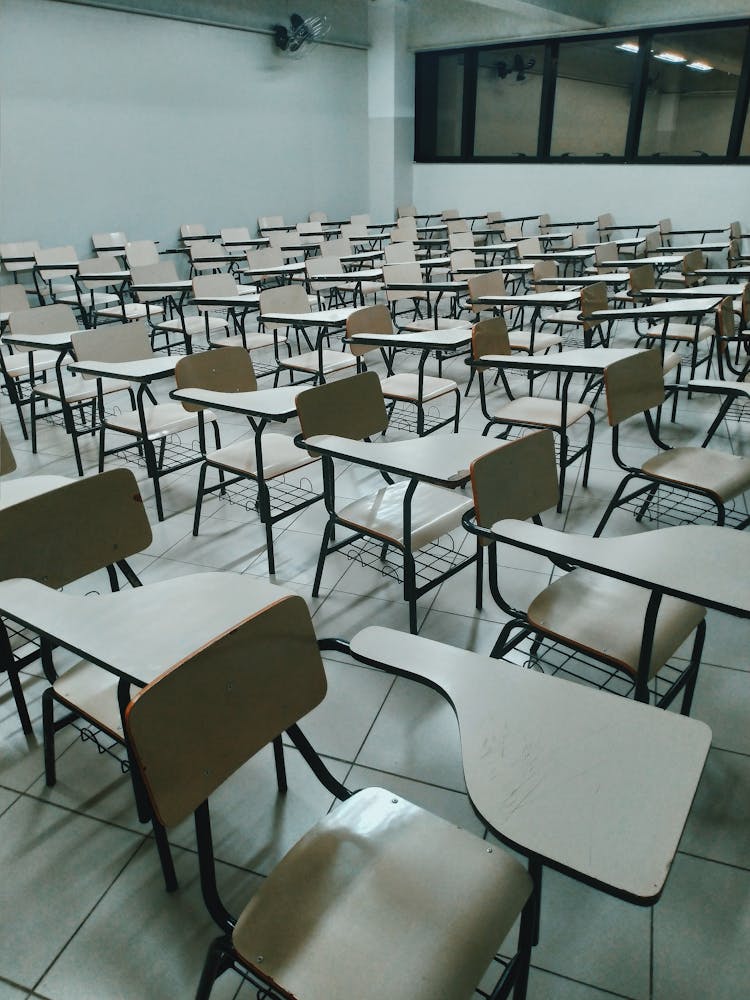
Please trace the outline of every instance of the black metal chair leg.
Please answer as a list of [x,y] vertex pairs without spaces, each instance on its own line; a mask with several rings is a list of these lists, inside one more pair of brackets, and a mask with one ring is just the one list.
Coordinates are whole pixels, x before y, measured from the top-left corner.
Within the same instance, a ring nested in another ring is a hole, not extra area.
[[274,758],[276,771],[278,788],[280,792],[285,793],[288,789],[283,746],[283,742],[281,736],[277,736],[273,741]]
[[231,964],[228,959],[228,955],[231,948],[231,942],[225,935],[214,940],[210,946],[204,964],[195,1000],[208,1000],[214,982]]
[[42,695],[43,744],[44,750],[45,779],[48,787],[54,786],[56,782],[55,741],[54,714],[54,694],[51,688],[47,688]]

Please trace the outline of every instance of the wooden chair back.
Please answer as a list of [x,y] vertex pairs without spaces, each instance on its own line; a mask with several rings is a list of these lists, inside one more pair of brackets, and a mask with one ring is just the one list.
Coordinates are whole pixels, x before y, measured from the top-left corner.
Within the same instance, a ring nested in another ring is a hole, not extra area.
[[449,246],[451,250],[470,249],[475,246],[473,234],[467,229],[465,230],[453,231],[449,233]]
[[501,316],[497,316],[475,323],[472,328],[472,356],[475,361],[487,355],[511,355],[511,350],[506,320]]
[[[352,336],[359,333],[370,333],[386,335],[395,335],[390,310],[383,304],[378,304],[360,309],[348,316],[346,323],[346,336]],[[379,348],[369,345],[360,345],[350,344],[349,348],[354,356],[360,356]]]
[[394,302],[402,299],[425,298],[427,293],[414,290],[402,290],[389,288],[389,282],[401,282],[413,284],[423,284],[423,275],[420,265],[415,261],[405,261],[392,264],[385,264],[382,269],[387,301]]
[[685,284],[687,287],[698,284],[700,279],[698,275],[691,273],[706,266],[706,258],[704,253],[698,249],[685,254],[682,260],[681,268],[682,272],[685,277]]
[[547,428],[517,439],[474,461],[470,468],[476,520],[481,527],[490,528],[499,520],[506,518],[525,520],[555,506],[558,502],[559,490],[553,432]]
[[278,247],[269,246],[256,249],[248,249],[246,252],[246,259],[249,267],[253,268],[270,267],[274,268],[284,265],[284,258],[281,251]]
[[32,270],[34,266],[33,260],[9,261],[5,258],[34,258],[40,247],[39,241],[16,241],[14,242],[0,243],[0,259],[5,270],[11,274]]
[[[44,282],[52,281],[73,275],[77,270],[78,256],[73,246],[67,245],[51,248],[43,248],[36,251],[35,257],[39,275]],[[45,270],[43,265],[64,264],[69,262],[73,263],[77,266],[68,270],[55,268],[51,270]]]
[[[232,346],[188,355],[179,360],[175,368],[175,379],[178,389],[198,388],[220,392],[234,393],[256,391],[257,383],[251,359],[247,351],[242,346]],[[201,405],[182,401],[185,411],[194,412],[204,409]]]
[[[275,312],[304,314],[312,311],[306,290],[298,284],[285,284],[261,290],[259,297],[259,310],[261,315]],[[277,330],[284,328],[285,324],[264,322],[265,329]]]
[[583,328],[587,330],[594,326],[598,325],[599,321],[590,319],[593,312],[600,310],[605,310],[608,308],[607,285],[603,282],[596,282],[583,288],[580,295],[580,306]]
[[598,270],[609,270],[619,263],[619,250],[617,244],[612,242],[598,244],[594,249],[594,262]]
[[152,532],[135,477],[129,469],[117,468],[100,474],[75,480],[69,484],[0,510],[0,579],[29,578],[53,588],[58,588],[142,551],[152,543]]
[[476,301],[481,297],[506,294],[506,290],[503,272],[498,270],[469,277],[468,286],[470,305],[473,311],[480,312],[484,308],[491,308]]
[[629,269],[629,288],[632,297],[645,288],[654,288],[656,281],[654,267],[650,264],[643,264]]
[[[70,305],[62,303],[56,303],[49,305],[25,310],[15,311],[9,316],[8,327],[12,334],[32,337],[36,335],[70,332],[78,329],[78,323]],[[18,346],[13,349],[19,353],[24,352],[28,353],[31,349]]]
[[[131,278],[133,285],[178,281],[178,276],[174,262],[170,260],[162,261],[158,259],[151,263],[130,265]],[[165,293],[161,291],[136,291],[133,295],[142,303],[164,299]]]
[[397,207],[397,219],[408,217],[414,218],[417,213],[416,207],[413,205],[401,205]]
[[[195,298],[219,296],[235,296],[239,294],[239,290],[235,277],[226,271],[214,274],[194,275],[191,281]],[[205,312],[214,307],[197,305],[199,312]]]
[[123,270],[117,257],[111,254],[100,254],[99,256],[79,261],[77,283],[86,290],[92,291],[109,287],[112,283],[111,279],[101,280],[96,280],[96,276],[103,273],[110,274]]
[[416,248],[414,243],[405,240],[400,242],[390,243],[384,247],[384,263],[389,264],[412,262],[416,262]]
[[156,817],[166,827],[172,827],[191,814],[245,762],[318,705],[324,699],[328,685],[309,612],[303,597],[286,595],[168,671],[137,693],[126,710],[125,726],[128,742],[140,768]]
[[93,249],[98,251],[117,250],[121,253],[127,242],[126,234],[120,230],[115,232],[95,233],[91,237]]
[[516,248],[517,253],[519,258],[523,259],[526,255],[537,255],[541,253],[541,245],[538,237],[534,236],[519,241]]
[[727,296],[722,301],[717,311],[717,315],[718,331],[723,341],[729,341],[735,336],[735,324],[734,301],[731,296]]
[[10,313],[22,310],[28,310],[30,307],[26,289],[22,284],[15,284],[0,285],[0,312],[6,312]]
[[607,404],[607,415],[610,426],[616,426],[629,417],[651,409],[662,404],[665,399],[662,358],[659,348],[642,351],[616,362],[605,369],[604,380]]
[[[535,284],[539,279],[558,278],[559,270],[558,262],[554,260],[542,260],[540,261],[535,261],[532,268],[531,283]],[[557,290],[561,286],[545,284],[542,290]]]
[[382,433],[388,426],[388,416],[378,374],[374,372],[366,372],[322,385],[301,392],[296,398],[296,405],[303,436],[309,438],[318,435],[335,435],[354,440],[360,440]]
[[350,239],[342,236],[336,239],[326,240],[320,245],[319,252],[321,256],[332,256],[340,258],[344,256],[348,256],[354,253]]
[[2,425],[0,425],[0,477],[12,472],[17,468],[13,452]]
[[159,263],[159,254],[154,242],[150,240],[141,240],[137,241],[131,241],[126,244],[126,258],[128,265],[132,272],[133,267],[152,265]]
[[128,323],[107,324],[92,330],[81,331],[73,335],[71,339],[74,354],[78,361],[119,362],[146,360],[153,358],[154,354],[145,321],[139,320]]
[[271,215],[269,216],[262,216],[258,217],[258,228],[261,232],[265,229],[275,227],[280,227],[285,225],[283,215]]
[[235,243],[245,240],[249,241],[251,238],[248,227],[229,227],[220,229],[220,238],[223,243]]
[[180,227],[180,236],[184,238],[193,238],[206,236],[207,230],[204,224],[182,224]]

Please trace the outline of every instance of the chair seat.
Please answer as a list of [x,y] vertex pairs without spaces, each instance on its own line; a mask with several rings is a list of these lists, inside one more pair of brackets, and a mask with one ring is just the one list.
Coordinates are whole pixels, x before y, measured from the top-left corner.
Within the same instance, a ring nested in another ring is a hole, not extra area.
[[366,788],[338,806],[300,840],[263,883],[239,917],[232,938],[234,948],[248,966],[280,986],[286,995],[314,1000],[355,997],[365,1000],[432,1000],[470,996],[531,892],[531,880],[521,864],[503,851],[383,789]]
[[[522,351],[526,353],[531,353],[531,349],[532,335],[530,331],[516,329],[508,331],[510,350]],[[553,347],[559,346],[562,342],[561,336],[550,334],[544,334],[537,331],[533,336],[534,354],[543,353]]]
[[[403,373],[394,375],[381,380],[381,388],[385,398],[415,402],[419,400],[419,380],[418,375],[411,373]],[[453,380],[428,376],[424,376],[423,381],[422,402],[427,402],[457,390],[457,385]]]
[[[180,403],[163,403],[144,408],[148,438],[151,440],[197,426],[198,422],[197,413],[187,413]],[[122,433],[141,436],[141,427],[137,410],[106,417],[105,424],[107,428]],[[204,419],[209,422],[216,422],[216,417],[209,409],[203,411]]]
[[[692,343],[696,340],[696,330],[695,325],[691,324],[675,323],[670,323],[666,335],[666,339],[669,340]],[[700,325],[697,331],[697,339],[699,342],[707,339],[714,335],[715,331],[714,326]]]
[[671,352],[665,352],[663,359],[663,365],[662,370],[664,375],[665,375],[676,368],[682,363],[683,359],[679,352],[673,351]]
[[[520,397],[510,401],[501,407],[494,413],[493,419],[542,427],[560,428],[562,421],[562,404],[559,400],[540,397]],[[566,427],[570,427],[590,412],[590,407],[585,404],[569,402],[566,411]]]
[[[336,371],[356,366],[356,359],[351,354],[329,350],[322,350],[322,373],[326,374]],[[312,373],[319,373],[319,352],[311,351],[280,360],[281,367]]]
[[750,488],[750,458],[743,457],[703,448],[675,448],[660,453],[647,460],[641,467],[643,472],[677,484],[683,484],[706,489],[725,502],[743,493]]
[[[633,676],[637,673],[646,612],[650,596],[649,590],[585,570],[574,570],[555,581],[534,599],[528,609],[529,622],[547,634],[607,660]],[[661,603],[655,631],[649,674],[650,679],[665,664],[704,618],[706,609],[698,605],[666,596]]]
[[[70,404],[74,404],[91,400],[97,398],[97,384],[95,380],[81,378],[74,381],[64,381],[63,386],[66,401]],[[34,386],[34,392],[36,396],[59,401],[61,399],[57,381]],[[100,383],[104,395],[116,392],[125,391],[131,388],[131,384],[122,380],[102,378]]]
[[159,315],[164,313],[164,307],[158,304],[149,303],[149,304],[129,302],[121,305],[96,309],[97,315],[109,317],[127,322]]
[[[412,321],[403,325],[401,329],[408,332],[428,332],[436,329],[434,318],[427,318],[425,319]],[[470,322],[465,320],[439,317],[438,322],[437,329],[442,330],[450,329],[467,328],[471,326]]]
[[[263,467],[264,478],[268,480],[298,468],[317,462],[319,459],[296,447],[292,438],[282,434],[265,432],[262,437]],[[212,465],[255,478],[258,472],[254,438],[239,441],[206,455],[206,461]]]
[[[113,293],[99,292],[89,293],[83,295],[84,305],[87,308],[100,306],[104,307],[114,303],[119,302],[118,296]],[[69,295],[56,295],[56,302],[67,304],[77,307],[79,306],[79,299],[77,295]]]
[[213,344],[214,347],[222,347],[237,346],[242,347],[248,350],[257,350],[273,346],[275,342],[279,344],[287,342],[287,337],[277,335],[276,339],[272,334],[256,333],[252,334],[246,334],[244,342],[241,335],[233,335],[216,340]]
[[[4,354],[4,363],[7,374],[12,378],[26,378],[29,374],[29,352],[11,354]],[[45,351],[33,351],[34,370],[35,374],[54,368],[59,357],[58,352]]]
[[[472,507],[471,501],[458,491],[453,491],[429,484],[420,483],[413,494],[411,508],[411,547],[414,552],[457,527],[464,513]],[[357,499],[339,510],[339,519],[353,527],[403,547],[405,539],[403,525],[403,502],[408,483],[404,481],[383,488],[371,495]]]
[[[189,336],[200,335],[206,331],[206,320],[204,316],[193,315],[184,317],[182,320],[178,318],[159,322],[155,329],[162,331],[175,332],[180,334],[185,333]],[[208,332],[227,330],[229,326],[228,320],[215,316],[208,316]]]
[[578,325],[582,325],[580,309],[562,309],[551,313],[543,317],[544,323],[557,323]]

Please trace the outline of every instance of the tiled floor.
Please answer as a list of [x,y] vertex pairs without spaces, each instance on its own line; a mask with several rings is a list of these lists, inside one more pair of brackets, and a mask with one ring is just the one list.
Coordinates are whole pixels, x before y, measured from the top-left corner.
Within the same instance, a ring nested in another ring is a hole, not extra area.
[[[154,845],[136,819],[128,778],[68,730],[58,736],[58,784],[45,787],[40,746],[40,697],[44,684],[35,669],[23,681],[36,732],[29,741],[21,733],[6,679],[0,686],[0,863],[3,932],[0,936],[0,1000],[142,1000],[192,996],[206,945],[214,933],[199,896],[192,830],[185,824],[171,833],[181,889],[171,896],[163,891]],[[614,900],[554,873],[545,876],[541,942],[533,954],[530,1000],[600,1000],[611,996],[646,1000],[736,999],[747,994],[750,980],[750,740],[746,714],[750,698],[747,623],[711,613],[705,659],[692,714],[712,725],[714,744],[663,899],[650,911]],[[327,660],[329,696],[302,726],[339,778],[352,787],[381,784],[483,835],[464,789],[456,724],[451,708],[433,692],[332,655]],[[293,749],[288,750],[289,794],[277,796],[270,754],[263,752],[232,778],[216,800],[216,847],[229,904],[241,902],[299,835],[331,806],[331,796],[322,790]],[[156,523],[151,486],[136,468],[153,523],[154,543],[132,562],[145,583],[210,568],[267,576],[263,535],[253,512],[214,498],[206,504],[199,538],[191,535],[196,472],[191,470],[165,481],[165,522]],[[319,599],[309,595],[324,514],[320,504],[276,527],[277,581],[308,598],[318,635],[349,637],[365,623],[406,628],[407,615],[398,584],[337,554],[328,560]],[[460,646],[488,652],[505,617],[487,598],[481,614],[473,609],[473,572],[468,569],[419,602],[421,634]],[[600,405],[590,486],[580,486],[578,466],[571,470],[563,515],[546,514],[544,523],[590,533],[619,477],[610,458],[608,429]],[[37,457],[22,439],[6,400],[1,411],[22,473],[76,474],[68,441],[59,427],[42,425]],[[550,577],[544,560],[505,549],[501,563],[515,601],[528,600]],[[670,441],[699,441],[715,405],[702,398],[681,401],[679,427],[664,427]],[[734,424],[718,433],[714,446],[750,454],[746,426]],[[352,497],[376,481],[361,470],[342,470],[338,480],[339,495]],[[629,459],[651,450],[640,423],[622,434]],[[462,428],[480,429],[484,424],[474,392],[462,405]],[[607,532],[649,530],[618,513]],[[225,975],[214,990],[218,999],[236,996],[237,980]],[[243,433],[242,420],[222,419],[225,442]],[[95,470],[95,448],[89,439],[81,441],[88,471]],[[448,373],[465,384],[465,366],[454,360]],[[107,587],[104,578],[78,585],[87,590]],[[627,346],[628,330],[622,329],[617,343]],[[456,545],[469,544],[457,531]]]

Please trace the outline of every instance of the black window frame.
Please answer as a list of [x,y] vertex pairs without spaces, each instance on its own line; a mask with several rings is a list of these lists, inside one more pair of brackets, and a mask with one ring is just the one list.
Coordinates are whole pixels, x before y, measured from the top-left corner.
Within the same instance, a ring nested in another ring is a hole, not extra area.
[[[750,163],[750,154],[740,155],[744,128],[750,129],[750,17],[673,25],[625,28],[545,38],[518,38],[481,45],[454,47],[415,53],[415,163],[532,163],[679,164],[706,165]],[[698,29],[707,30],[733,28],[746,31],[744,54],[725,154],[701,156],[640,155],[638,151],[645,105],[652,36],[666,32],[673,35]],[[636,61],[624,155],[554,156],[550,154],[559,51],[562,44],[592,40],[620,39],[624,37],[638,38],[639,52],[633,56]],[[480,52],[511,50],[527,44],[543,45],[545,50],[537,151],[535,155],[474,155],[478,57]],[[464,83],[461,154],[457,156],[439,156],[435,153],[437,112],[436,89],[439,56],[464,54]]]

